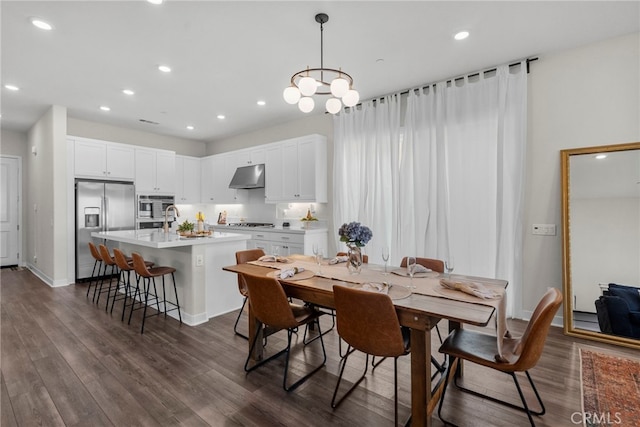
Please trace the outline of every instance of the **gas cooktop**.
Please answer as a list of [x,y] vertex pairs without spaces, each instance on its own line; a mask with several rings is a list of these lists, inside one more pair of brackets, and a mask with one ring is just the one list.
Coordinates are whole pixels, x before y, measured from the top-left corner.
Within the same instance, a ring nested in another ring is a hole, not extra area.
[[240,223],[231,223],[227,224],[227,226],[232,227],[274,227],[274,224],[270,223],[259,223],[247,222],[244,222]]

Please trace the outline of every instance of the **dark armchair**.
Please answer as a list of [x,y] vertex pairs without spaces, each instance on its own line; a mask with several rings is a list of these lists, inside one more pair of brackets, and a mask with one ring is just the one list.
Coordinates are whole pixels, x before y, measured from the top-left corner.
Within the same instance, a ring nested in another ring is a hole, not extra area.
[[632,338],[640,338],[640,288],[610,283],[606,292],[595,302],[600,328],[602,332]]

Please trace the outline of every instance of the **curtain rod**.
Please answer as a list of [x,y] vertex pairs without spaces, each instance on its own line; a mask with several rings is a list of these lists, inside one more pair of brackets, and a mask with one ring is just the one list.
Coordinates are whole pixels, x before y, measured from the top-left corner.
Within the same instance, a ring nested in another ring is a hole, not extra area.
[[[402,91],[393,93],[396,94],[403,95],[408,93],[413,90],[419,90],[424,89],[433,86],[437,83],[429,83],[416,88],[402,90]],[[471,74],[466,75],[466,77],[473,77],[478,76],[482,73],[486,73],[493,72],[497,70],[497,66],[483,71],[475,72]],[[530,63],[538,60],[538,57],[532,57],[525,60],[526,64],[526,69],[528,75],[530,71]],[[464,79],[465,75],[460,77],[452,78],[446,80],[447,83],[454,81],[458,81]],[[509,68],[510,67],[516,66],[521,64],[522,60],[520,61],[509,64]],[[380,99],[388,95],[383,95],[383,96],[372,99],[374,103]],[[353,107],[348,108],[355,108],[361,106],[362,101]]]

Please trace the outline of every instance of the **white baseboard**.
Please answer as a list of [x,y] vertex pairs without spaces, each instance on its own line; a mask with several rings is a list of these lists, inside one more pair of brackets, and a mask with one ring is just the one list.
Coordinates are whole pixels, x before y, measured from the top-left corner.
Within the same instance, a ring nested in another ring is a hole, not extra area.
[[[562,315],[555,315],[553,319],[551,325],[554,326],[558,327],[562,327],[564,326],[563,317]],[[523,316],[521,320],[529,321],[530,320],[533,313],[532,311],[527,311],[523,310],[522,313]]]
[[34,265],[30,263],[27,263],[26,266],[30,271],[46,284],[51,287],[58,287],[67,286],[71,283],[66,279],[61,279],[55,280],[51,278],[40,270]]

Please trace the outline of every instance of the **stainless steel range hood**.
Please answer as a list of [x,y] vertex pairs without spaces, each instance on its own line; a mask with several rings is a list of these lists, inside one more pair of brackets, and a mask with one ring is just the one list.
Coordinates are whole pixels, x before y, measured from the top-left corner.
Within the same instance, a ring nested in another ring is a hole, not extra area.
[[229,185],[229,188],[238,189],[243,189],[264,188],[265,183],[264,170],[265,165],[261,164],[248,166],[238,167]]

